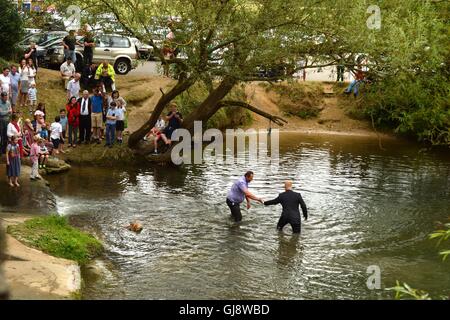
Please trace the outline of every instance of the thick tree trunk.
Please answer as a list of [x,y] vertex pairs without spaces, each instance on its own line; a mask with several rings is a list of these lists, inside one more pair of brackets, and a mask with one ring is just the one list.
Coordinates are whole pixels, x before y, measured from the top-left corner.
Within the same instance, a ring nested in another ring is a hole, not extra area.
[[[203,102],[193,111],[189,115],[185,117],[182,128],[189,130],[192,133],[195,121],[201,121],[206,122],[215,114],[220,107],[219,103],[232,89],[236,83],[236,80],[230,77],[226,77],[217,88],[213,90]],[[171,151],[176,143],[173,143],[170,147],[161,154],[157,155],[151,155],[147,157],[150,161],[158,163],[166,163],[171,161]],[[142,147],[139,153],[143,154],[147,154],[153,151],[153,145],[142,146]]]
[[217,88],[213,90],[203,102],[193,111],[186,117],[183,123],[182,127],[188,130],[192,131],[194,126],[194,121],[201,121],[205,122],[209,120],[220,108],[219,102],[229,93],[237,82],[236,80],[230,77],[225,77]]
[[160,115],[166,106],[176,97],[185,91],[192,86],[196,82],[192,78],[188,78],[179,81],[170,91],[162,95],[155,107],[153,111],[149,120],[140,128],[136,131],[131,134],[128,141],[128,145],[131,149],[135,149],[138,147],[139,143],[144,137],[153,127],[156,123]]

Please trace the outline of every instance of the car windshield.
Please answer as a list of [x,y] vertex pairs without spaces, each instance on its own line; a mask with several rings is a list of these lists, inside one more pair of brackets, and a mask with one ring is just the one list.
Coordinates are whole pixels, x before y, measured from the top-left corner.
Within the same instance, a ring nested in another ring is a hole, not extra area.
[[45,35],[46,34],[33,34],[27,38],[23,41],[24,44],[37,43],[37,44],[41,43],[41,42],[46,40]]
[[52,38],[45,41],[40,44],[40,46],[46,46],[50,45],[54,43],[57,43],[59,41],[61,42],[62,41],[62,37],[57,37],[59,38]]

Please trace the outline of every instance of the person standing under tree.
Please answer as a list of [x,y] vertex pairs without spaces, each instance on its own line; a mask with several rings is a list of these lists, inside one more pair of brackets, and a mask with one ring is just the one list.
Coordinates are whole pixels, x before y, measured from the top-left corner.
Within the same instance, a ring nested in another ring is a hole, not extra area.
[[7,146],[6,152],[7,152],[6,158],[7,168],[7,173],[9,184],[12,187],[17,186],[15,187],[20,187],[18,182],[18,178],[20,175],[21,164],[20,155],[20,149],[18,143],[18,136],[13,136],[10,143]]
[[95,89],[94,94],[91,98],[92,109],[91,116],[91,126],[93,129],[93,140],[98,144],[102,143],[101,142],[101,130],[103,126],[103,100],[104,100],[101,92],[97,89]]
[[84,90],[82,97],[77,100],[80,106],[80,116],[79,131],[80,129],[79,136],[79,144],[84,143],[89,144],[91,137],[91,130],[92,122],[91,118],[92,114],[92,101],[87,90]]
[[29,112],[32,114],[34,110],[34,109],[37,105],[37,91],[36,84],[34,81],[30,86],[28,90],[28,94],[27,94],[29,102]]
[[116,123],[117,119],[116,112],[116,104],[115,102],[111,102],[110,107],[107,112],[106,119],[106,142],[105,147],[107,147],[112,148],[115,140]]
[[27,62],[31,59],[36,72],[37,72],[38,66],[37,53],[36,44],[34,43],[30,43],[30,48],[25,52],[24,57]]
[[8,140],[7,133],[7,129],[10,119],[11,113],[12,115],[12,110],[10,100],[9,102],[7,93],[2,92],[1,94],[0,105],[0,138],[1,146],[0,150],[2,154],[6,153],[6,151]]
[[122,145],[123,139],[123,132],[125,128],[125,118],[126,110],[123,106],[122,100],[118,99],[116,105],[117,103],[116,112],[116,130],[117,142]]
[[69,147],[74,147],[75,149],[78,138],[79,119],[80,107],[76,97],[71,97],[66,107],[67,114],[68,120],[68,135]]
[[31,171],[30,180],[34,181],[35,180],[40,180],[41,178],[39,175],[39,157],[40,150],[39,143],[41,139],[39,135],[35,135],[33,138],[33,143],[31,144],[30,151],[30,158],[32,163],[32,167]]
[[8,67],[4,67],[6,68],[3,68],[3,72],[4,73],[0,74],[0,92],[6,92],[10,98],[11,94],[11,80],[9,76],[10,70]]
[[29,86],[29,68],[25,59],[22,59],[20,63],[19,69],[20,79],[20,87],[19,106],[24,108],[27,103]]
[[76,73],[76,69],[71,57],[68,57],[65,62],[61,64],[60,69],[61,76],[62,82],[64,86],[64,89],[67,89],[68,82],[73,78]]
[[74,74],[74,78],[68,82],[67,87],[67,98],[74,97],[79,98],[80,94],[81,87],[80,82],[80,77],[81,77],[79,73]]
[[66,60],[69,56],[70,57],[72,58],[72,62],[76,65],[77,58],[76,57],[76,50],[75,52],[76,45],[78,45],[83,46],[80,42],[76,40],[75,31],[76,30],[70,30],[68,35],[63,39],[62,43],[64,47],[65,57]]
[[30,85],[33,83],[37,83],[36,82],[37,69],[35,64],[33,60],[32,59],[28,59],[27,66],[28,64],[28,77]]
[[60,143],[63,137],[62,136],[62,127],[60,123],[60,118],[61,117],[57,116],[55,118],[55,122],[52,123],[50,127],[50,131],[51,131],[50,135],[51,141],[52,142],[54,147],[52,152],[56,155],[60,154],[59,153]]
[[338,66],[337,64],[337,82],[341,81],[342,82],[344,81],[344,77],[345,69],[344,61],[341,59],[339,62]]
[[93,52],[95,45],[94,39],[93,35],[90,30],[91,29],[88,24],[85,24],[83,31],[84,35],[84,45],[83,43],[84,49],[83,53],[84,59],[84,65],[89,67],[92,63],[93,56]]
[[13,111],[14,111],[17,104],[21,83],[21,76],[17,70],[17,67],[14,65],[11,66],[11,71],[9,75],[11,82],[11,94],[10,99]]

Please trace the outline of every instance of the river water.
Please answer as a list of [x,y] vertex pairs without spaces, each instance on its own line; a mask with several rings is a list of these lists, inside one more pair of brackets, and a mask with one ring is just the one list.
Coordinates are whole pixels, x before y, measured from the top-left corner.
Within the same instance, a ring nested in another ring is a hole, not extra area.
[[[263,162],[251,167],[245,165],[221,166],[209,164],[179,167],[117,168],[93,168],[75,167],[67,174],[48,178],[56,198],[57,212],[70,216],[74,223],[94,230],[103,240],[107,250],[105,256],[109,270],[104,276],[86,283],[83,294],[85,299],[391,299],[393,294],[382,289],[393,286],[398,279],[416,288],[425,289],[435,296],[448,293],[450,288],[450,264],[441,261],[435,242],[428,240],[426,236],[436,228],[436,221],[446,222],[450,216],[450,154],[424,153],[417,146],[396,140],[383,141],[384,151],[378,147],[378,140],[372,138],[337,136],[313,136],[297,133],[281,134],[280,147],[280,163],[278,172],[271,172]],[[268,201],[282,191],[284,179],[292,179],[296,190],[301,192],[309,210],[309,220],[303,224],[301,237],[292,236],[289,226],[280,235],[275,228],[281,208],[254,204],[250,210],[243,209],[243,223],[237,226],[230,220],[228,209],[224,202],[228,188],[247,168],[256,172],[250,190]],[[370,290],[367,286],[368,266],[377,266],[381,272],[381,290]],[[136,219],[145,227],[140,234],[130,233],[124,226]]]

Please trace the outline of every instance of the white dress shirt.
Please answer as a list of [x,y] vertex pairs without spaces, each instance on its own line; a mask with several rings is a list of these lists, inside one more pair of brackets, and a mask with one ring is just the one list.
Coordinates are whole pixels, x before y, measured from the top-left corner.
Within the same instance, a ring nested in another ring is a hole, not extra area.
[[80,108],[80,115],[89,115],[89,105],[88,107],[89,101],[89,97],[88,99],[82,98]]

